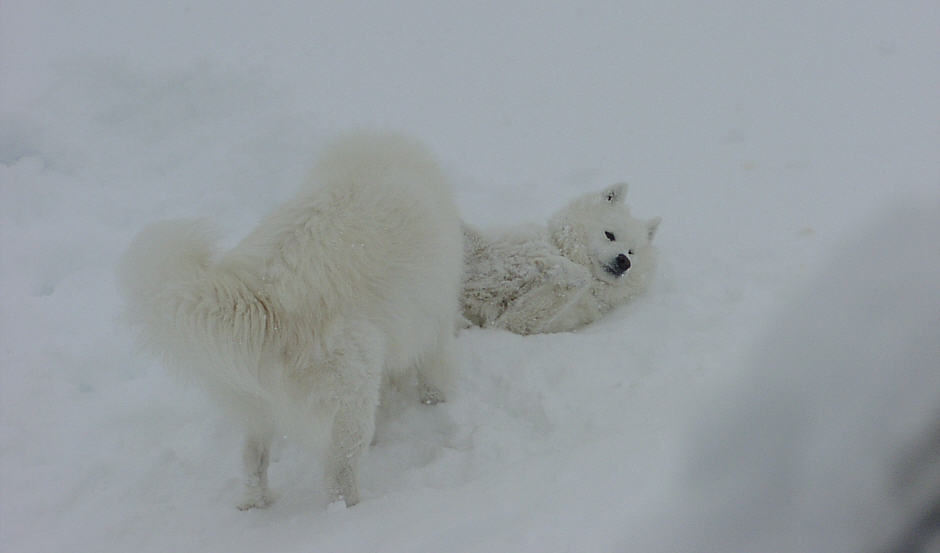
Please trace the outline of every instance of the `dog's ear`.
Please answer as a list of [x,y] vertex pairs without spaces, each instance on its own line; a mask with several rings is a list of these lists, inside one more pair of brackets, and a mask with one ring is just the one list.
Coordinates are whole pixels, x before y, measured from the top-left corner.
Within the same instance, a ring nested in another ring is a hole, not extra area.
[[615,204],[622,203],[627,193],[628,183],[622,182],[613,185],[604,190],[601,197],[602,201],[609,204]]
[[658,216],[648,220],[646,224],[648,235],[648,240],[652,241],[657,231],[662,219],[662,218]]

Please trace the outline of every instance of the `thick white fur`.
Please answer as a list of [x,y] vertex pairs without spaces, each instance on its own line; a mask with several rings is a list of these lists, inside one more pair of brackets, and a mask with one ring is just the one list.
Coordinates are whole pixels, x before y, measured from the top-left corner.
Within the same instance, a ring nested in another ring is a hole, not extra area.
[[244,453],[246,492],[240,509],[266,506],[270,501],[267,486],[269,447],[274,430],[287,423],[294,433],[324,425],[330,436],[324,466],[331,500],[343,499],[348,507],[359,501],[356,473],[358,459],[371,441],[382,379],[416,370],[421,400],[427,404],[441,401],[452,377],[451,348],[462,264],[462,240],[458,216],[446,180],[429,154],[417,144],[398,136],[361,134],[337,142],[321,160],[308,187],[269,216],[234,249],[216,257],[212,240],[203,223],[188,220],[161,222],[144,229],[131,244],[120,263],[119,276],[130,317],[140,326],[147,345],[164,356],[166,363],[198,382],[244,425],[247,435]]
[[[547,227],[521,227],[489,233],[464,225],[465,249],[465,273],[461,300],[463,316],[469,323],[485,327],[497,327],[521,334],[564,332],[574,330],[595,320],[613,308],[627,302],[646,287],[655,265],[655,251],[651,243],[661,219],[657,217],[646,222],[634,219],[623,202],[627,186],[621,183],[601,191],[580,197],[552,216]],[[630,262],[630,269],[618,276],[607,270],[622,253]],[[614,238],[612,242],[605,233],[611,233]]]

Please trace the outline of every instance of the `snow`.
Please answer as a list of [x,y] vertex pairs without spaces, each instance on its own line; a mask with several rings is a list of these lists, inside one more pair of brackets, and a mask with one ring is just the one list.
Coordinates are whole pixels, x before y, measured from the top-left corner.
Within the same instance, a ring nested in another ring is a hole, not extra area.
[[[922,550],[940,550],[917,526],[940,495],[937,443],[940,231],[940,7],[935,2],[637,3],[330,3],[47,1],[9,0],[0,6],[0,551],[111,551],[844,551],[877,550],[921,536]],[[442,406],[422,406],[408,390],[392,390],[384,400],[375,442],[362,469],[363,502],[351,509],[328,507],[316,456],[280,439],[270,475],[277,502],[265,511],[238,512],[240,435],[198,392],[171,379],[156,361],[138,353],[120,319],[112,266],[134,233],[150,220],[211,215],[232,244],[298,186],[326,141],[337,132],[359,127],[400,129],[426,141],[445,163],[465,219],[479,226],[541,221],[575,195],[624,179],[631,183],[628,201],[639,218],[661,215],[659,268],[650,293],[578,333],[524,337],[478,329],[459,334],[462,369],[457,395]]]

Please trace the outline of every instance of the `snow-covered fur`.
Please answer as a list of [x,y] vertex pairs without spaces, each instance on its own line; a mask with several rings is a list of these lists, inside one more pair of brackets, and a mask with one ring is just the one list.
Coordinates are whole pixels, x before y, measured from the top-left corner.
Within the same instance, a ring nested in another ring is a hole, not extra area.
[[661,221],[659,217],[644,221],[633,219],[623,201],[628,187],[621,183],[601,191],[580,197],[552,216],[547,227],[529,226],[494,232],[483,232],[464,224],[465,272],[461,300],[463,316],[469,323],[485,327],[499,327],[519,334],[550,333],[574,330],[595,320],[613,308],[626,302],[645,288],[655,266],[655,251],[651,243]]
[[246,492],[240,508],[265,507],[271,500],[266,486],[269,448],[275,429],[315,436],[317,427],[330,436],[324,466],[330,498],[353,506],[359,499],[355,467],[373,435],[375,413],[384,377],[417,373],[420,400],[429,404],[440,402],[452,378],[451,348],[462,264],[462,241],[459,220],[448,184],[432,157],[420,146],[396,135],[359,134],[337,142],[321,160],[308,187],[269,216],[235,248],[217,257],[205,224],[187,220],[160,222],[141,231],[122,258],[118,276],[130,316],[141,328],[145,343],[164,356],[166,363],[199,383],[246,427],[247,437],[244,453]]

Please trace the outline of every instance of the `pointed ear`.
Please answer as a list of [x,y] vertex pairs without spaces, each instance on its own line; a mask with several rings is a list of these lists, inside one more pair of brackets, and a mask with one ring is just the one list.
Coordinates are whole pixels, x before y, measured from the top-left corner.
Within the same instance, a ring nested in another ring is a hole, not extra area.
[[613,185],[604,190],[601,197],[601,200],[609,204],[615,204],[622,203],[627,193],[628,183],[622,182]]
[[661,217],[657,216],[647,222],[646,227],[647,225],[648,239],[652,241],[656,233],[661,222]]

